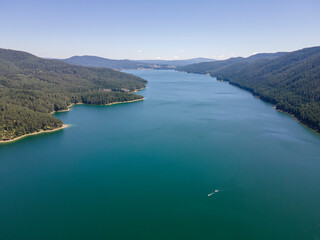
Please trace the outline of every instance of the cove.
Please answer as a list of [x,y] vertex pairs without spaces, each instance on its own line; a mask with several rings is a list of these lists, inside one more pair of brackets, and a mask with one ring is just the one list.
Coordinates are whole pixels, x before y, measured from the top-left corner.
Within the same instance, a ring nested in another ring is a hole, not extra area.
[[130,70],[129,72],[150,81],[147,88],[139,92],[146,100],[138,102],[108,106],[76,105],[68,112],[54,113],[66,124],[72,125],[60,131],[28,137],[11,144],[0,144],[0,239],[203,239],[315,239],[320,237],[320,137],[288,115],[274,110],[273,106],[254,97],[250,93],[205,75],[191,74],[173,71],[154,71]]

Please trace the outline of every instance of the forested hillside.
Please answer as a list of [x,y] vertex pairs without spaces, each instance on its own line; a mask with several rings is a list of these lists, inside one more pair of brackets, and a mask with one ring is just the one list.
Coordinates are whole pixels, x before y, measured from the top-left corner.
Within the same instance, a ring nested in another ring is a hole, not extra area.
[[104,68],[93,68],[70,65],[56,60],[52,60],[42,59],[28,53],[10,50],[0,49],[0,141],[12,139],[29,133],[61,127],[63,123],[49,114],[50,112],[64,110],[72,103],[105,104],[107,103],[129,101],[144,98],[131,92],[138,89],[144,88],[147,81],[133,75],[120,72]]
[[180,68],[182,71],[206,74],[208,73],[212,76],[222,80],[229,81],[230,83],[250,91],[258,97],[275,105],[278,109],[289,113],[293,115],[303,123],[320,133],[320,47],[314,47],[288,53],[284,53],[274,59],[266,58],[260,58],[252,60],[252,57],[246,58],[238,58],[210,63],[204,63],[191,65]]
[[187,65],[179,68],[179,70],[185,71],[188,72],[200,73],[204,74],[217,71],[222,70],[230,66],[236,66],[233,64],[237,63],[246,62],[254,62],[254,61],[263,59],[268,60],[276,59],[277,58],[285,55],[287,53],[283,52],[280,52],[276,53],[261,53],[253,55],[247,58],[240,57],[232,58],[225,60],[216,61],[210,62],[206,62],[194,64]]

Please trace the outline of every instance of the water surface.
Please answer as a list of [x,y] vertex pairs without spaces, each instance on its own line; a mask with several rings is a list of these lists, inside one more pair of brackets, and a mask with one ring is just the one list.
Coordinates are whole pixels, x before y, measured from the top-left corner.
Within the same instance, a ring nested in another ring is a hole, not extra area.
[[[12,144],[0,145],[0,239],[140,239],[320,239],[320,137],[287,115],[274,110],[272,106],[257,99],[247,92],[207,76],[170,71],[128,71],[149,80],[148,88],[140,92],[147,100],[140,102],[107,106],[74,106],[70,112],[56,113],[55,116],[73,126],[62,131],[29,137]],[[208,197],[215,189],[219,191]]]

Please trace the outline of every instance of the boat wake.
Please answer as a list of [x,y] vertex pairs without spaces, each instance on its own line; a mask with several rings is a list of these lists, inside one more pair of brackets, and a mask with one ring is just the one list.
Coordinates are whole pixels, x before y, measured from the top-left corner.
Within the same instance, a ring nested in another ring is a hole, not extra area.
[[218,192],[220,191],[218,190],[214,190],[214,192],[208,194],[208,198],[209,197]]

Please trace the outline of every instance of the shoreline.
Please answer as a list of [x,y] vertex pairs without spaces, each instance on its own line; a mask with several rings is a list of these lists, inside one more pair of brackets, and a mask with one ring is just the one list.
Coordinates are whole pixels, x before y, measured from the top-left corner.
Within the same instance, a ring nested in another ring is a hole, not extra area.
[[137,89],[133,91],[132,92],[132,93],[136,93],[147,88],[148,87],[142,87],[144,88]]
[[[205,73],[187,72],[188,73],[199,74],[203,75],[207,75],[213,78],[216,78],[217,81],[223,82],[227,82],[231,85],[251,93],[255,98],[257,98],[262,101],[273,105],[273,107],[276,111],[281,112],[290,116],[293,118],[300,124],[307,128],[313,132],[317,134],[320,134],[320,131],[318,131],[315,129],[309,126],[293,114],[283,110],[279,108],[274,104],[269,101],[263,99],[259,96],[254,94],[250,89],[241,86],[241,85],[233,83],[228,80],[218,79],[217,77],[210,75],[212,74]],[[184,71],[179,71],[182,72]]]
[[[128,103],[142,101],[146,99],[144,98],[140,98],[142,99],[138,99],[127,101],[120,102],[116,102],[100,105],[103,106],[108,106],[118,104]],[[86,104],[89,105],[93,105],[91,104]]]
[[11,143],[26,137],[29,136],[36,135],[40,134],[53,132],[61,130],[66,128],[70,126],[70,125],[63,124],[63,126],[61,127],[49,130],[41,130],[37,132],[30,133],[17,137],[13,139],[7,140],[0,140],[0,144],[7,143]]
[[[49,130],[41,130],[37,132],[30,133],[17,137],[13,139],[5,140],[0,140],[0,144],[8,143],[12,143],[16,141],[29,136],[36,135],[44,133],[48,133],[57,131],[61,130],[70,126],[70,125],[63,124],[63,126],[61,127]],[[57,112],[66,112],[70,111],[72,106],[77,105],[95,105],[93,104],[75,103],[73,103],[67,106],[67,109],[64,110],[54,111],[49,114],[53,114]],[[117,104],[128,103],[134,102],[141,101],[145,100],[145,98],[140,98],[142,99],[129,100],[131,101],[116,102],[100,105],[103,106],[108,106]],[[140,88],[139,90],[141,90]]]
[[[288,115],[293,118],[300,124],[307,128],[309,130],[310,130],[315,133],[320,135],[320,132],[319,132],[316,130],[310,127],[299,119],[294,115],[279,108],[277,108],[277,106],[272,104],[273,103],[269,103],[273,105],[273,108],[277,111],[284,114]],[[260,100],[265,101],[263,100],[259,98]],[[266,102],[268,103],[270,102]]]
[[142,99],[137,99],[128,101],[118,102],[114,102],[106,104],[94,104],[78,103],[73,103],[67,106],[67,109],[56,111],[51,112],[50,114],[52,114],[62,112],[66,112],[70,111],[73,106],[76,105],[83,105],[100,106],[108,106],[118,104],[128,103],[142,101],[146,99],[144,98],[140,98]]
[[67,109],[55,111],[48,113],[51,115],[58,112],[66,112],[70,111],[72,106],[79,104],[80,105],[84,103],[73,103],[69,105],[68,104]]
[[[71,104],[67,106],[67,109],[55,111],[53,111],[49,114],[53,114],[59,112],[66,112],[70,111],[72,106],[77,105],[88,105],[105,106],[113,105],[117,104],[128,103],[134,102],[141,101],[145,100],[144,96],[143,98],[139,99],[132,100],[128,101],[118,102],[114,102],[106,104],[94,104],[78,103],[71,103]],[[148,87],[144,87],[144,88],[137,89],[130,93],[137,93],[137,92],[145,89]]]

